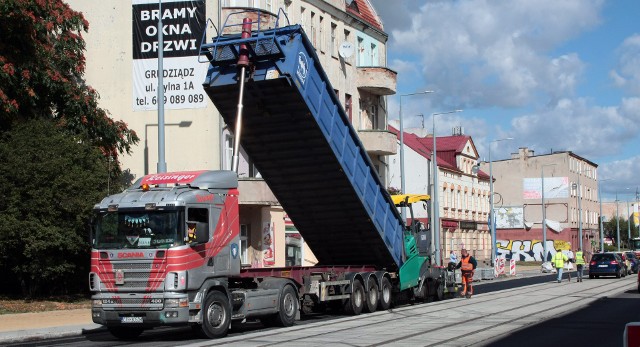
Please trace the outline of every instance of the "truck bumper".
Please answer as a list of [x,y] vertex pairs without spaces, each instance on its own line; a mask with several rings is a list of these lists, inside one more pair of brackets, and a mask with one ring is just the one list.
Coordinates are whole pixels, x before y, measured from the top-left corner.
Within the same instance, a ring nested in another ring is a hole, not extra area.
[[157,295],[148,295],[130,294],[126,296],[115,296],[111,294],[100,293],[92,296],[92,319],[94,323],[111,326],[151,327],[165,325],[185,325],[189,323],[190,319],[190,311],[188,302],[188,298],[186,294],[176,294],[165,296],[161,294]]

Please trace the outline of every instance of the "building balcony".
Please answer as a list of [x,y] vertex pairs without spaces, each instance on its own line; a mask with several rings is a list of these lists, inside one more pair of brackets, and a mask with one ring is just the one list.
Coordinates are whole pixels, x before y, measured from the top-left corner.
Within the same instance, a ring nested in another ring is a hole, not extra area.
[[398,147],[397,139],[396,135],[386,130],[359,130],[358,133],[359,137],[367,152],[377,155],[393,155],[397,153]]
[[239,178],[238,187],[240,193],[239,204],[244,205],[279,205],[279,203],[266,183],[263,179],[255,178]]
[[358,71],[357,88],[375,95],[380,95],[380,96],[396,94],[397,76],[397,72],[385,67],[358,67],[357,70]]

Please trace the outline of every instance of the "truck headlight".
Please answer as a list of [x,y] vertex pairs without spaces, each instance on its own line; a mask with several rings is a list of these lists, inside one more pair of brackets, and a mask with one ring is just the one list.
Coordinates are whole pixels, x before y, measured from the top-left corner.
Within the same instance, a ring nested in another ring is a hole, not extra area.
[[188,299],[186,298],[173,298],[169,299],[165,299],[165,307],[168,308],[187,307],[188,307]]
[[93,301],[92,299],[92,307],[95,308],[102,308],[102,300],[98,299],[94,299]]

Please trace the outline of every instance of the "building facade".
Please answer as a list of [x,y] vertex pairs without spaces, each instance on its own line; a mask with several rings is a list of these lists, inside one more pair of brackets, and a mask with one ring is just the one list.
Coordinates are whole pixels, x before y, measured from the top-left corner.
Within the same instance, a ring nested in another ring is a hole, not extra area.
[[[479,157],[472,138],[458,131],[453,136],[436,137],[436,153],[438,164],[438,200],[440,239],[440,252],[445,264],[450,250],[459,254],[460,249],[465,248],[479,261],[490,261],[490,252],[491,238],[488,226],[489,202],[489,177],[485,172],[478,170],[476,164]],[[405,176],[406,194],[432,194],[431,163],[433,144],[433,135],[421,136],[422,129],[407,129],[404,134]],[[401,185],[400,154],[389,156],[390,168],[390,187],[398,189]],[[416,218],[429,226],[427,209],[414,207]],[[396,133],[399,142],[399,131],[390,125],[391,130]]]
[[[513,153],[510,159],[491,162],[494,181],[494,208],[496,212],[496,244],[498,255],[522,261],[540,261],[544,259],[544,248],[543,213],[545,214],[547,247],[546,260],[550,259],[557,249],[567,250],[571,249],[575,251],[579,246],[581,232],[583,249],[588,256],[599,246],[599,215],[597,165],[589,160],[567,151],[535,156],[533,151],[520,147],[517,153]],[[481,168],[487,172],[490,168],[490,163],[482,163]]]
[[[199,44],[204,34],[209,40],[224,29],[224,23],[240,22],[244,16],[258,21],[258,15],[247,10],[260,9],[259,20],[263,28],[278,25],[300,24],[315,47],[332,85],[354,127],[358,133],[383,182],[388,180],[386,156],[397,152],[394,135],[387,130],[386,97],[396,92],[396,73],[386,67],[386,44],[388,37],[372,5],[366,0],[194,0],[190,1],[162,0],[162,12],[158,11],[158,0],[146,0],[89,2],[80,0],[67,0],[73,9],[82,12],[90,24],[90,31],[83,34],[86,42],[86,81],[101,95],[100,106],[110,112],[112,118],[124,121],[141,139],[130,155],[121,157],[121,166],[137,178],[156,171],[159,166],[158,89],[164,88],[165,158],[167,171],[231,169],[233,137],[226,128],[218,112],[201,88],[208,68],[206,60],[198,57]],[[247,155],[241,152],[239,171],[241,242],[242,266],[253,267],[296,265],[315,265],[316,259],[300,235]],[[164,40],[163,87],[158,87],[157,32],[158,17],[162,19]]]

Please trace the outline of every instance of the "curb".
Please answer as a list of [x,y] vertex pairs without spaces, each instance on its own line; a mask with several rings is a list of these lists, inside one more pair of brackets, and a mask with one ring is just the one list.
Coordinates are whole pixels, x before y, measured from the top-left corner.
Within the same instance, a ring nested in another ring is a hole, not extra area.
[[0,344],[34,342],[49,339],[71,337],[103,332],[107,331],[104,326],[97,324],[85,325],[76,325],[38,329],[18,330],[14,331],[0,332]]

